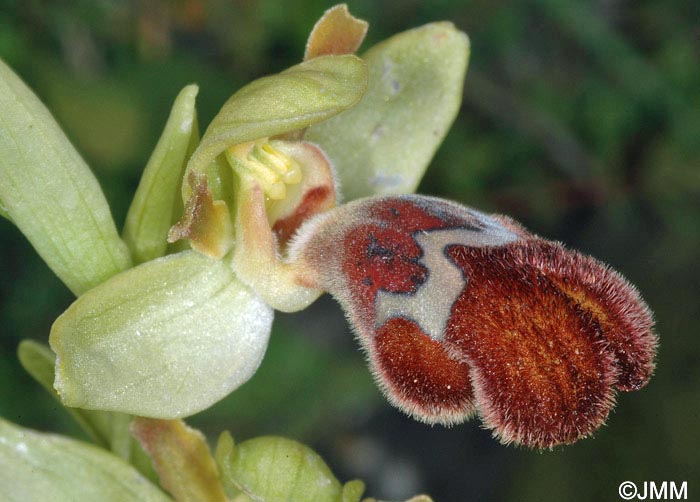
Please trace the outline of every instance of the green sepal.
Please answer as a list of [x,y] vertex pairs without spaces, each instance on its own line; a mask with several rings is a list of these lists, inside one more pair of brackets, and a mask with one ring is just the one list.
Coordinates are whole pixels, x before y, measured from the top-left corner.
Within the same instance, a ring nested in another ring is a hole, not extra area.
[[186,164],[191,153],[190,146],[198,142],[198,133],[195,101],[198,91],[197,85],[188,85],[177,96],[162,134],[144,170],[142,177],[127,215],[122,237],[129,247],[135,263],[142,263],[162,256],[166,253],[168,232],[173,223],[181,216],[183,206],[180,195],[180,189]]
[[47,109],[33,93],[4,63],[0,61],[0,171],[0,203],[2,214],[10,219],[28,239],[41,257],[75,295],[81,294],[131,265],[128,249],[119,237],[106,200],[94,175],[67,138]]
[[[129,431],[129,427],[132,417],[123,413],[65,407],[67,411],[86,433],[98,446],[110,450],[124,460],[132,464],[147,478],[156,481],[157,477],[148,457],[139,444],[132,439]],[[31,340],[23,340],[18,346],[18,358],[23,367],[53,398],[60,402],[60,398],[53,387],[55,360],[55,355],[47,346]]]
[[118,411],[146,417],[170,419],[188,416],[208,407],[248,380],[258,367],[267,345],[273,314],[272,310],[237,279],[226,260],[213,260],[193,251],[185,251],[150,261],[118,275],[90,291],[71,305],[54,323],[49,339],[52,350],[57,354],[55,387],[65,405],[91,409]]
[[369,69],[369,83],[367,91],[359,103],[350,109],[328,120],[312,126],[307,132],[305,138],[320,145],[333,162],[340,179],[341,189],[346,200],[375,195],[410,193],[416,189],[429,163],[458,113],[462,98],[463,83],[469,56],[469,39],[448,22],[430,24],[398,34],[374,46],[363,55]]
[[68,502],[83,500],[106,502],[162,502],[171,501],[162,491],[144,477],[135,469],[116,456],[95,446],[56,435],[41,433],[20,427],[0,418],[0,500],[11,502],[39,501]]

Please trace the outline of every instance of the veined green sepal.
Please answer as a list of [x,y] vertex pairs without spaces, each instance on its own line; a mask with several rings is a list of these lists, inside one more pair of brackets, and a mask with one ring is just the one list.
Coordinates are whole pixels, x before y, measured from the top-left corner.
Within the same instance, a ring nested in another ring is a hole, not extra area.
[[78,299],[54,322],[49,339],[52,350],[57,354],[55,387],[65,405],[83,408],[118,411],[146,417],[170,419],[188,416],[209,407],[249,379],[257,368],[266,349],[273,315],[273,310],[238,280],[225,260],[214,260],[194,251],[186,251],[147,262],[112,278]]
[[320,145],[335,164],[344,197],[349,200],[371,195],[411,193],[415,191],[429,163],[458,113],[462,98],[463,83],[469,56],[469,39],[448,21],[430,24],[398,34],[374,46],[363,55],[369,69],[369,83],[367,91],[357,105],[326,121],[313,125],[307,132],[305,138]]
[[0,203],[2,214],[9,217],[30,242],[47,264],[75,295],[81,294],[131,265],[127,247],[119,237],[106,200],[95,177],[46,108],[27,86],[0,60],[0,108],[2,115],[0,122]]

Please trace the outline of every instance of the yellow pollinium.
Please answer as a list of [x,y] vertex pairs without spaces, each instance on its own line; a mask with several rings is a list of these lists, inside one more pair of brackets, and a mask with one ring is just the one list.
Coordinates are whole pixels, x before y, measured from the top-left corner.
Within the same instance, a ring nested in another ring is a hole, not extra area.
[[235,170],[252,176],[259,181],[267,197],[276,200],[284,199],[287,195],[286,184],[299,184],[302,179],[301,166],[291,157],[274,147],[277,141],[265,138],[252,142],[244,143],[226,149],[226,157]]

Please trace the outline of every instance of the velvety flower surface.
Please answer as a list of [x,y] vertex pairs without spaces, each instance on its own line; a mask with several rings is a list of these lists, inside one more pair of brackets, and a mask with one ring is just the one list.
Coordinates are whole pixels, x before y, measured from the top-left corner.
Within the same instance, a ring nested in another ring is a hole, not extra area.
[[313,287],[329,291],[340,301],[357,333],[378,383],[391,402],[412,416],[429,423],[455,424],[477,413],[500,440],[541,448],[570,443],[591,434],[606,420],[618,390],[629,391],[644,386],[652,374],[657,341],[650,312],[637,291],[621,275],[595,260],[529,233],[507,217],[487,215],[446,201],[422,196],[403,196],[360,200],[335,209],[306,223],[290,246],[290,258],[306,271],[304,281]]

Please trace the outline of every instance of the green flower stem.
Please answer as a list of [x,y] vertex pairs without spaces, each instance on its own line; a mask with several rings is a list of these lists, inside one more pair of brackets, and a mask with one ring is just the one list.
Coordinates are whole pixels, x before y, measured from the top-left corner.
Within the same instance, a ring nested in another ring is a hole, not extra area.
[[106,200],[95,177],[61,130],[49,112],[34,94],[4,63],[0,61],[0,169],[0,204],[3,208],[2,213],[13,221],[59,278],[78,296],[131,265],[128,249],[119,237]]

